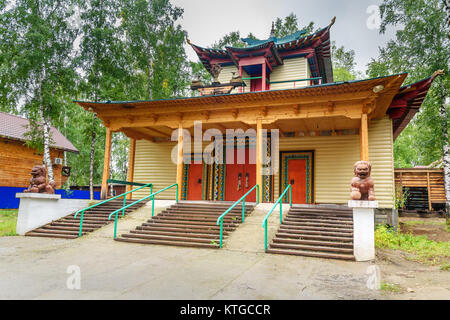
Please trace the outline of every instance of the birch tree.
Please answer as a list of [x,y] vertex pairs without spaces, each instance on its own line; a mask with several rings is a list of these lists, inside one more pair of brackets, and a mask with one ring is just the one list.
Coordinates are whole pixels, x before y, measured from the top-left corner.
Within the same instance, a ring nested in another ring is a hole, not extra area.
[[50,146],[51,140],[50,131],[52,119],[58,117],[61,107],[56,98],[69,88],[73,87],[74,74],[71,65],[71,60],[76,33],[69,25],[70,12],[69,8],[73,4],[72,0],[59,1],[55,0],[16,0],[14,1],[2,1],[0,8],[0,59],[2,66],[0,70],[0,84],[8,90],[2,92],[2,101],[11,106],[22,106],[21,113],[27,115],[35,129],[42,129],[44,152],[44,161],[47,167],[49,181],[53,180],[52,162],[50,155]]
[[[384,0],[380,8],[382,22],[380,32],[384,33],[388,27],[396,26],[398,29],[394,40],[389,41],[385,47],[381,48],[379,57],[370,63],[368,72],[369,76],[379,76],[391,73],[406,72],[410,73],[405,83],[411,83],[429,77],[438,70],[443,70],[443,75],[437,77],[430,89],[421,109],[416,115],[408,128],[402,132],[395,142],[394,151],[398,151],[414,149],[414,153],[407,151],[409,155],[414,155],[416,159],[407,159],[402,152],[393,152],[397,162],[412,163],[427,165],[437,160],[443,160],[447,210],[450,205],[450,161],[449,154],[448,125],[450,114],[446,100],[450,92],[450,75],[449,70],[450,54],[450,43],[448,19],[446,1],[438,0]],[[414,139],[409,138],[414,135]]]

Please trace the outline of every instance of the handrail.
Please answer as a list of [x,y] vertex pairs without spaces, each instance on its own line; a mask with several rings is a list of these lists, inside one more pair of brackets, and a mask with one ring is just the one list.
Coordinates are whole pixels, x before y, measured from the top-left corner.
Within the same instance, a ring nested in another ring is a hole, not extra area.
[[278,204],[280,205],[280,225],[282,222],[282,202],[281,202],[287,191],[289,190],[289,203],[291,208],[292,206],[291,192],[292,188],[290,184],[285,188],[285,189],[266,216],[263,221],[262,225],[265,229],[265,251],[267,251],[267,221],[269,217],[272,213]]
[[176,186],[176,202],[178,202],[178,185],[179,184],[175,183],[161,190],[151,194],[126,206],[124,204],[124,207],[113,212],[109,215],[108,220],[110,220],[113,214],[114,215],[115,214],[114,238],[115,239],[116,238],[117,228],[118,212],[122,210],[124,211],[126,209],[136,204],[149,198],[152,198],[152,218],[154,215],[154,205],[155,195],[156,195],[175,186]]
[[217,224],[218,226],[220,221],[220,248],[222,248],[223,236],[223,220],[224,216],[230,212],[236,205],[242,201],[243,201],[242,214],[242,222],[246,221],[245,220],[245,199],[249,193],[250,194],[256,187],[257,191],[257,202],[255,203],[259,204],[259,185],[257,184],[251,188],[247,193],[238,200],[220,216],[217,220],[216,226]]
[[[79,237],[83,236],[82,235],[82,229],[85,211],[89,210],[100,205],[116,199],[122,197],[123,197],[123,202],[125,207],[126,199],[126,195],[127,195],[138,190],[142,189],[146,187],[150,187],[150,192],[152,193],[153,188],[153,184],[151,182],[140,187],[135,189],[113,197],[93,205],[87,208],[81,209],[76,212],[74,216],[75,219],[80,212],[81,212],[80,224],[79,231]],[[122,215],[126,214],[125,213],[125,210],[124,208]]]
[[275,81],[271,81],[270,84],[277,84],[282,83],[295,82],[310,81],[319,80],[323,78],[321,77],[314,77],[316,78],[311,78],[297,79],[291,80]]
[[107,182],[109,183],[123,185],[140,186],[144,186],[145,184],[143,183],[133,182],[118,180],[112,179],[108,179]]

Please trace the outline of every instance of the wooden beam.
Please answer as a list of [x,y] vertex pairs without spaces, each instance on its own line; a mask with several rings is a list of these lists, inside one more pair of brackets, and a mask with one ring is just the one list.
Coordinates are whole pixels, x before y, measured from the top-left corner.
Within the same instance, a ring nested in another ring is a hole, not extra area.
[[262,123],[261,119],[257,119],[257,128],[256,155],[256,182],[259,186],[259,198],[262,203],[263,188],[262,161],[263,154],[262,145],[263,134],[262,129]]
[[[128,162],[127,181],[129,182],[133,182],[134,178],[134,168],[135,158],[136,140],[134,139],[130,139],[129,150]],[[131,191],[133,187],[134,186],[128,185],[127,185],[127,191]],[[127,195],[127,199],[132,199],[132,193],[131,193]]]
[[177,177],[176,181],[178,185],[178,199],[181,199],[183,182],[183,127],[181,123],[179,124],[178,133],[178,143],[177,170]]
[[145,129],[163,136],[166,137],[170,138],[171,136],[171,134],[167,133],[157,129],[148,127],[145,127]]
[[369,161],[369,152],[368,131],[368,118],[367,114],[362,114],[361,120],[360,135],[360,160],[367,161]]
[[[271,107],[259,107],[240,109],[238,118],[250,125],[256,124],[256,118],[259,118],[266,113],[266,119],[273,121],[279,120],[300,119],[326,118],[343,117],[355,120],[361,118],[362,110],[362,104],[342,104],[335,107],[333,112],[329,112],[326,105],[317,105],[310,108],[302,108],[297,115],[291,106]],[[114,131],[124,128],[162,126],[167,126],[173,128],[177,128],[181,118],[175,114],[167,114],[159,118],[156,124],[151,118],[144,116],[140,116],[132,120],[120,117],[109,119],[110,123],[109,128]],[[209,114],[209,119],[204,121],[205,124],[217,124],[229,122],[236,122],[236,118],[232,115],[231,110],[214,110]],[[193,126],[194,122],[198,120],[198,114],[194,112],[190,112],[185,114],[181,121],[184,127],[189,127]]]
[[107,198],[108,192],[108,185],[107,181],[109,177],[110,167],[111,149],[111,145],[112,131],[108,128],[106,128],[105,150],[104,157],[104,162],[102,179],[101,194],[101,199],[103,200]]
[[[214,104],[214,111],[228,109],[238,108],[240,109],[265,106],[272,107],[288,106],[295,107],[301,102],[302,109],[307,109],[309,105],[313,106],[323,103],[328,110],[328,103],[331,99],[335,104],[340,103],[347,105],[357,101],[362,104],[371,92],[361,92],[359,93],[345,93],[319,96],[317,95],[307,95],[296,98],[285,98],[275,99],[275,98],[260,100],[242,100],[234,102],[224,102],[227,100],[216,97]],[[146,116],[155,114],[164,115],[170,113],[181,113],[180,110],[184,110],[188,107],[190,112],[194,112],[211,111],[211,102],[192,105],[186,105],[181,103],[178,106],[172,105],[164,107],[158,106],[148,106],[138,107],[134,109],[111,109],[112,104],[108,110],[98,110],[98,115],[101,119],[111,117],[118,117],[125,118],[126,115],[137,116]]]

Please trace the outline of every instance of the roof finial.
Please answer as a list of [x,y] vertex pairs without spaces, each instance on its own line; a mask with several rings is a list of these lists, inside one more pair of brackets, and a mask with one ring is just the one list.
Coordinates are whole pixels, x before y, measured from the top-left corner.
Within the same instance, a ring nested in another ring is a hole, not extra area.
[[272,26],[271,30],[270,37],[275,37],[275,26],[273,20],[272,22]]

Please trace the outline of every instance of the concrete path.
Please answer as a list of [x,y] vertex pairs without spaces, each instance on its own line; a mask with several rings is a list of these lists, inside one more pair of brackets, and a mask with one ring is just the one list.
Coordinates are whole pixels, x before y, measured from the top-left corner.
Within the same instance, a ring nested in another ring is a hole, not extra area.
[[[379,292],[368,289],[366,285],[369,275],[365,273],[371,264],[301,257],[264,254],[264,230],[261,225],[266,210],[263,204],[231,235],[225,248],[218,250],[124,243],[113,241],[113,223],[83,238],[73,240],[27,237],[0,237],[0,299],[367,299],[384,298]],[[118,234],[129,230],[151,217],[151,208],[145,207],[119,221]],[[79,267],[80,273],[80,289],[70,289],[71,280]],[[278,210],[269,222],[272,234],[278,228]],[[158,212],[171,203],[159,203]]]

